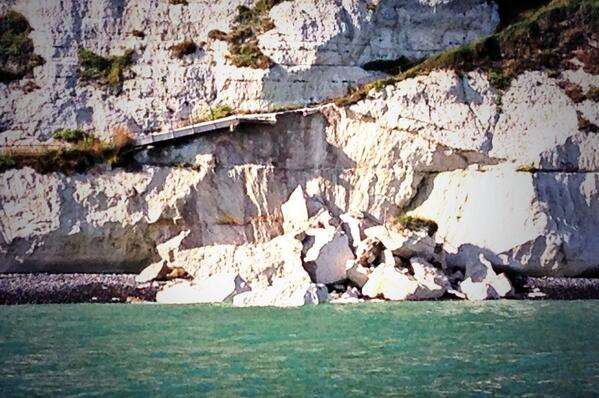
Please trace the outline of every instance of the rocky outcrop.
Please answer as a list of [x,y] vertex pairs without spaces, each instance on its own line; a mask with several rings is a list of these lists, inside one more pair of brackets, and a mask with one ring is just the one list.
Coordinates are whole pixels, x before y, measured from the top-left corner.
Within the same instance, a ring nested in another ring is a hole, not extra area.
[[[269,69],[237,68],[228,60],[229,50],[226,42],[209,39],[209,32],[216,29],[227,32],[238,13],[237,5],[251,6],[254,2],[245,0],[187,1],[188,5],[177,5],[161,0],[50,0],[46,1],[8,0],[0,3],[0,15],[11,9],[22,13],[34,29],[31,35],[36,52],[47,62],[34,70],[33,77],[10,85],[0,84],[0,142],[45,141],[56,128],[80,128],[107,134],[116,126],[125,125],[135,133],[163,130],[186,121],[212,106],[223,104],[242,110],[259,110],[312,103],[347,93],[348,89],[383,75],[369,67],[381,60],[393,60],[403,57],[418,59],[451,46],[460,45],[492,32],[499,22],[496,6],[484,0],[410,1],[387,0],[370,3],[363,1],[284,1],[272,8],[269,13],[273,28],[256,37],[259,50],[275,64]],[[133,66],[126,72],[123,88],[119,95],[93,84],[87,84],[79,78],[77,53],[80,48],[87,48],[103,56],[121,55],[128,50],[133,50]],[[194,51],[179,58],[173,56],[171,49],[185,40],[193,40],[197,46]]]

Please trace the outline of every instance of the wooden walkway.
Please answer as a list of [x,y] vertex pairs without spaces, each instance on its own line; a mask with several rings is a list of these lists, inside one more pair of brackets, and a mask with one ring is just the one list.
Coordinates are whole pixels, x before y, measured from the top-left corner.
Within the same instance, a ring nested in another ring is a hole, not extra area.
[[272,125],[276,124],[277,118],[277,113],[269,113],[267,114],[259,114],[235,115],[212,121],[207,121],[171,130],[170,131],[137,138],[134,142],[133,147],[142,147],[150,145],[165,143],[169,141],[224,129],[228,129],[232,132],[239,124],[268,124]]

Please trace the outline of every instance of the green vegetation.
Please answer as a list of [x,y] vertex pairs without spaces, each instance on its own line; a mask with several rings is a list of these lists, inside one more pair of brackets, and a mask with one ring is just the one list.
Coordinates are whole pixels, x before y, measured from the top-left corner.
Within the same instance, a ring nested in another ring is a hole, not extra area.
[[16,166],[16,162],[14,158],[9,154],[0,154],[0,172],[13,168]]
[[231,115],[235,112],[232,108],[227,105],[219,105],[219,106],[212,108],[211,107],[207,116],[207,120],[211,120],[209,121],[220,119]]
[[83,172],[99,164],[105,163],[112,166],[121,162],[123,153],[131,146],[132,138],[126,129],[116,129],[111,141],[103,141],[89,135],[75,143],[58,147],[54,146],[22,147],[17,146],[5,148],[0,154],[0,170],[15,168],[30,167],[41,173],[60,172],[67,174],[74,172]]
[[492,86],[501,90],[504,90],[508,88],[512,79],[511,77],[504,74],[502,70],[493,69],[489,71],[488,76],[489,82]]
[[122,84],[124,80],[124,72],[128,67],[132,65],[133,50],[128,50],[121,56],[114,56],[107,58],[96,54],[88,49],[80,48],[78,54],[80,65],[80,75],[83,80],[88,81],[94,81],[103,86],[107,86],[115,92],[115,94],[119,94],[122,88]]
[[90,135],[81,130],[75,129],[61,129],[54,132],[53,138],[70,143],[75,143],[83,141],[90,138]]
[[182,59],[184,56],[189,55],[195,53],[198,47],[194,41],[190,40],[186,40],[178,44],[171,46],[170,49],[172,56],[178,59]]
[[521,172],[534,173],[538,171],[538,169],[532,164],[528,164],[530,165],[524,165],[519,167],[516,171]]
[[45,61],[39,56],[34,53],[34,46],[32,40],[28,37],[32,29],[28,22],[23,15],[10,10],[7,14],[0,16],[0,82],[7,84],[31,74],[34,68],[38,66],[43,65]]
[[438,229],[438,224],[434,221],[419,217],[405,214],[402,214],[397,217],[395,221],[401,228],[410,230],[411,231],[426,231],[429,236],[433,236]]
[[527,70],[540,70],[555,71],[570,67],[570,60],[575,57],[584,64],[584,70],[592,74],[599,74],[599,49],[588,44],[599,29],[599,0],[555,0],[550,3],[532,10],[529,5],[521,8],[519,12],[512,15],[513,20],[518,21],[496,33],[473,43],[449,50],[427,59],[391,78],[371,83],[351,92],[346,96],[335,101],[339,106],[349,105],[365,98],[371,89],[391,84],[410,78],[427,74],[434,70],[449,69],[466,73],[477,69],[490,72],[490,81],[499,89],[506,88],[513,77]]
[[274,24],[268,15],[271,9],[276,5],[288,0],[258,0],[252,8],[244,6],[239,6],[237,10],[238,14],[231,27],[231,31],[227,33],[217,30],[209,31],[209,37],[213,40],[221,40],[229,43],[229,53],[228,58],[232,64],[238,67],[247,67],[259,69],[266,69],[272,66],[272,62],[268,57],[263,54],[258,45],[258,35],[274,28]]

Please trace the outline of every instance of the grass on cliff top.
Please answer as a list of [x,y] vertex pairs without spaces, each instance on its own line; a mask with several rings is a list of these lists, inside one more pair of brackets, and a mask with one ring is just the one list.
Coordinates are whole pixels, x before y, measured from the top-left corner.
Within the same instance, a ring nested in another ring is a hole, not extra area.
[[395,76],[367,84],[351,92],[346,96],[334,101],[339,106],[351,105],[365,98],[371,89],[379,90],[390,84],[429,73],[435,70],[449,69],[464,73],[479,69],[489,73],[490,83],[499,89],[506,89],[514,77],[527,70],[548,70],[553,71],[570,68],[570,59],[575,57],[584,64],[585,71],[592,74],[599,74],[599,50],[587,43],[599,40],[599,0],[556,0],[535,10],[526,9],[511,17],[517,21],[498,32],[473,43],[449,50],[427,59],[413,67]]
[[236,67],[248,67],[258,69],[267,69],[271,67],[273,63],[266,55],[264,55],[258,45],[258,36],[263,33],[274,28],[274,24],[270,18],[269,13],[272,8],[286,0],[258,0],[252,7],[238,6],[237,10],[238,14],[233,22],[229,34],[215,29],[209,33],[209,39],[227,41],[229,50],[228,60]]
[[131,134],[125,129],[119,128],[114,131],[111,141],[104,141],[86,133],[78,134],[79,130],[59,130],[55,136],[65,132],[70,145],[38,146],[16,146],[3,148],[0,152],[0,172],[14,168],[30,167],[41,173],[61,172],[67,174],[75,172],[84,172],[99,164],[118,165],[122,160],[122,156],[132,143]]
[[26,18],[22,15],[14,11],[10,11],[4,15],[0,16],[0,82],[7,84],[31,74],[34,68],[44,64],[43,58],[34,53],[34,46],[32,40],[28,37],[32,29]]
[[103,86],[107,86],[116,94],[120,93],[124,80],[124,71],[133,64],[133,50],[128,50],[121,56],[104,57],[97,54],[86,48],[79,48],[78,55],[80,66],[80,76],[84,81],[95,82]]

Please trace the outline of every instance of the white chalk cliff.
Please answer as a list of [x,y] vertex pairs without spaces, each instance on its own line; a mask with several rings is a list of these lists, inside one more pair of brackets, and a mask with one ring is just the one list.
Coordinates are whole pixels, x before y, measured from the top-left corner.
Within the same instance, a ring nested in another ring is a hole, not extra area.
[[[492,87],[485,72],[460,73],[444,70],[390,84],[351,106],[324,105],[309,112],[289,111],[280,113],[274,126],[242,126],[235,130],[203,135],[188,142],[137,152],[138,170],[97,168],[85,174],[38,173],[28,167],[0,173],[0,271],[137,271],[160,259],[156,246],[186,231],[172,262],[198,277],[234,272],[251,282],[267,286],[285,274],[286,256],[302,247],[286,247],[281,207],[298,185],[337,216],[347,212],[364,212],[383,223],[404,212],[434,220],[440,227],[434,238],[444,246],[450,266],[461,266],[481,254],[496,267],[536,275],[575,275],[599,273],[599,135],[579,127],[578,114],[599,125],[598,104],[591,99],[576,103],[565,93],[562,82],[572,82],[586,89],[599,86],[599,77],[577,69],[553,75],[537,71],[521,73],[504,92]],[[51,126],[107,128],[125,121],[143,130],[151,126],[159,127],[196,107],[220,101],[249,109],[316,101],[342,93],[349,85],[375,77],[358,66],[372,59],[424,56],[492,31],[497,23],[496,8],[484,1],[381,1],[374,12],[361,1],[287,1],[270,10],[276,28],[260,38],[260,45],[278,66],[268,71],[228,67],[216,42],[183,61],[172,61],[165,48],[189,35],[201,39],[213,28],[226,30],[235,7],[189,0],[187,8],[158,1],[142,6],[133,0],[123,2],[67,0],[42,2],[13,1],[1,6],[19,9],[31,20],[36,48],[49,62],[33,74],[41,91],[24,95],[16,85],[0,85],[2,139],[44,139]],[[133,69],[137,77],[126,81],[123,94],[108,98],[95,88],[78,86],[73,77],[78,43],[106,52],[142,45],[126,33],[139,26],[147,32],[146,47]],[[160,109],[171,104],[176,114],[166,117]]]

